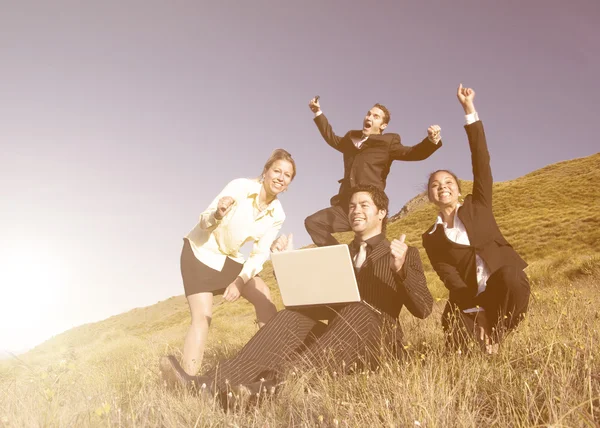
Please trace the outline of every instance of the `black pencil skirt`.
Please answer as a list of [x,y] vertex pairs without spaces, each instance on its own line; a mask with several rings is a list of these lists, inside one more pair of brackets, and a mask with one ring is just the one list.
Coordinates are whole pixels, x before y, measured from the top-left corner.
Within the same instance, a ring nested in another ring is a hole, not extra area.
[[213,269],[203,263],[196,258],[188,239],[184,237],[184,243],[181,255],[181,271],[185,293],[186,297],[195,294],[203,292],[212,292],[214,296],[222,294],[225,290],[236,278],[242,270],[243,265],[227,257],[222,270],[220,271]]

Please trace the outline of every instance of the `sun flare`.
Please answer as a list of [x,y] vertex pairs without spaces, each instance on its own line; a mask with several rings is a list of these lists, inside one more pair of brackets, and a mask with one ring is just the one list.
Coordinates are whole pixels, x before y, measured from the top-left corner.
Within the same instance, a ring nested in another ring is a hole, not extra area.
[[56,328],[62,323],[58,304],[64,302],[66,295],[66,282],[69,275],[64,262],[56,251],[47,246],[30,243],[10,243],[5,242],[6,246],[0,250],[0,283],[2,290],[2,298],[0,302],[0,350],[18,352],[36,345],[57,332]]

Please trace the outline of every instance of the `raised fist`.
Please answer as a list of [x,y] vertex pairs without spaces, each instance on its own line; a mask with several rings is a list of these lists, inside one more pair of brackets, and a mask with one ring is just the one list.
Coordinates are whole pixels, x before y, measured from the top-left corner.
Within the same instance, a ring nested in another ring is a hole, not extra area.
[[220,198],[218,202],[216,211],[215,216],[216,219],[221,220],[230,210],[233,205],[234,201],[233,197],[227,196],[223,196],[225,197]]

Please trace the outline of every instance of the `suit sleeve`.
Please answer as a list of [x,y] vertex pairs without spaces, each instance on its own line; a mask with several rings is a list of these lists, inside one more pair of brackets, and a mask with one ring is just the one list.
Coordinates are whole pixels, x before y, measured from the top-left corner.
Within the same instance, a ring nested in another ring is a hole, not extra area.
[[436,258],[434,253],[424,241],[423,243],[429,259],[438,276],[450,293],[450,300],[458,304],[461,309],[464,309],[470,307],[469,305],[473,298],[471,291],[461,277],[457,269],[453,266],[447,263],[441,261]]
[[396,136],[393,140],[390,147],[390,155],[392,160],[414,161],[418,161],[426,159],[442,146],[442,140],[437,144],[433,143],[426,138],[416,145],[414,146],[405,146],[401,144],[400,136]]
[[321,134],[324,140],[333,148],[343,153],[342,137],[337,136],[334,132],[332,128],[324,114],[320,114],[320,115],[314,118],[315,123]]
[[473,200],[478,203],[491,209],[492,205],[492,191],[493,179],[490,164],[490,157],[488,149],[483,125],[481,121],[477,121],[473,123],[465,126],[470,147],[473,173],[474,180],[473,185]]
[[423,319],[427,317],[432,311],[433,299],[427,285],[420,256],[418,250],[413,247],[409,247],[407,252],[405,261],[403,266],[399,273],[393,275],[398,286],[398,290],[403,296],[403,303],[414,316]]

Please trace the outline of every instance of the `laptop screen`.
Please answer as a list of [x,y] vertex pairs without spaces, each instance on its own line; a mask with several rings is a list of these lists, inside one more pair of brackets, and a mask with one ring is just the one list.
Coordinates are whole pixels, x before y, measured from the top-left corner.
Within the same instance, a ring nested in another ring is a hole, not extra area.
[[344,244],[340,245],[312,248],[276,253],[271,255],[274,272],[279,286],[282,299],[285,306],[289,307],[323,305],[356,302],[361,300],[354,270],[348,246]]

